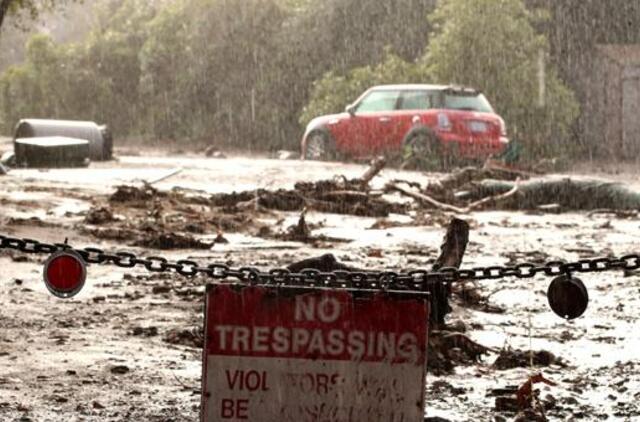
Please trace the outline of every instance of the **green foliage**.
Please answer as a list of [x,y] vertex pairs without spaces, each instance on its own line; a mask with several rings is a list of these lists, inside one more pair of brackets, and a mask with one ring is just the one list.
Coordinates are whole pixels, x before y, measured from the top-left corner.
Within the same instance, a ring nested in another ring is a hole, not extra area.
[[296,148],[304,125],[316,115],[340,111],[367,88],[376,84],[412,82],[456,82],[481,88],[508,122],[511,137],[525,140],[531,148],[550,144],[550,139],[561,145],[578,110],[571,91],[562,83],[552,65],[546,68],[546,106],[538,107],[537,63],[540,51],[548,52],[547,41],[535,31],[552,23],[558,11],[529,13],[520,0],[441,0],[431,19],[425,17],[435,10],[436,0],[174,0],[102,0],[95,2],[95,26],[88,38],[76,44],[57,44],[44,35],[30,39],[24,64],[10,68],[0,76],[0,130],[8,134],[19,118],[34,117],[89,119],[109,124],[120,138],[129,136],[176,140],[205,139],[215,143],[264,149]]
[[376,66],[365,66],[352,69],[344,77],[333,71],[328,72],[320,79],[314,83],[309,104],[303,109],[299,120],[302,125],[306,125],[311,119],[320,115],[337,113],[343,111],[345,106],[356,100],[365,90],[375,85],[397,83],[420,83],[425,81],[425,75],[422,67],[406,61],[388,51],[385,60]]
[[558,154],[566,151],[570,128],[579,113],[579,108],[572,92],[558,77],[556,69],[550,65],[546,65],[544,80],[544,99],[542,105],[539,100],[539,57],[547,57],[548,46],[546,38],[535,31],[532,25],[532,17],[521,0],[477,0],[473,2],[462,0],[442,0],[430,19],[435,28],[424,62],[435,82],[467,85],[483,90],[510,127],[510,136],[524,142],[534,154]]
[[0,0],[0,29],[8,16],[16,18],[16,20],[12,23],[17,26],[21,24],[25,17],[36,19],[43,12],[65,4],[75,0]]
[[337,112],[370,86],[387,83],[426,83],[459,84],[483,90],[510,127],[510,136],[525,143],[529,153],[536,155],[562,154],[568,152],[568,142],[572,125],[579,113],[578,105],[571,90],[560,80],[554,67],[546,65],[544,71],[544,92],[540,100],[539,59],[548,55],[547,39],[535,31],[532,22],[545,22],[549,15],[539,10],[533,16],[520,0],[443,0],[428,19],[434,29],[424,56],[417,63],[409,63],[390,53],[380,65],[357,67],[345,73],[330,71],[314,84],[310,101],[299,118],[303,124],[318,115]]

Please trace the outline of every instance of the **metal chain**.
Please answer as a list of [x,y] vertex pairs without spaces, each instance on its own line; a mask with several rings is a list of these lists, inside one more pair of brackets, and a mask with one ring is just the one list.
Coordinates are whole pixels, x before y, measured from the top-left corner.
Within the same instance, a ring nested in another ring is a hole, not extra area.
[[582,273],[610,271],[616,269],[635,270],[640,268],[640,254],[631,254],[616,258],[605,258],[585,259],[574,262],[553,261],[542,265],[524,263],[513,266],[496,266],[467,269],[443,268],[437,271],[415,270],[404,272],[385,272],[371,271],[363,272],[343,271],[323,272],[313,269],[307,269],[294,273],[285,268],[278,268],[265,272],[253,267],[233,268],[223,263],[215,263],[204,266],[192,260],[180,260],[173,262],[161,256],[140,257],[128,252],[107,253],[99,248],[76,249],[66,244],[50,244],[31,239],[11,237],[0,235],[0,250],[7,249],[36,254],[50,254],[63,250],[75,251],[89,264],[107,264],[125,268],[143,267],[149,272],[175,272],[183,276],[191,277],[199,274],[218,280],[234,278],[244,283],[303,286],[407,290],[425,291],[435,284],[498,279],[509,277],[532,278],[539,274],[550,277],[577,272]]

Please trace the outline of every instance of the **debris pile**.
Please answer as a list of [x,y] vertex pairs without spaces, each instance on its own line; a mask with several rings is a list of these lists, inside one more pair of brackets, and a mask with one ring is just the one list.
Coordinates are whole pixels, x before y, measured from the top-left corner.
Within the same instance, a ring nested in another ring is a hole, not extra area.
[[593,179],[545,176],[492,165],[488,163],[482,168],[468,167],[456,171],[435,182],[424,187],[414,182],[398,180],[388,184],[386,190],[390,192],[398,192],[417,201],[421,206],[444,211],[463,214],[473,211],[485,209],[520,210],[534,210],[542,212],[556,212],[582,210],[602,212],[603,210],[626,211],[640,211],[640,192],[636,192],[618,183]]
[[296,183],[293,189],[280,189],[273,191],[259,189],[254,191],[236,192],[228,194],[216,194],[211,197],[212,206],[230,207],[240,210],[253,209],[258,210],[262,209],[280,211],[299,211],[306,209],[321,212],[374,217],[385,217],[392,213],[404,213],[408,209],[403,204],[390,202],[382,198],[384,192],[371,190],[368,183],[381,171],[385,164],[384,158],[378,158],[372,161],[371,165],[361,178],[350,179],[340,176],[332,179],[315,182],[302,182]]

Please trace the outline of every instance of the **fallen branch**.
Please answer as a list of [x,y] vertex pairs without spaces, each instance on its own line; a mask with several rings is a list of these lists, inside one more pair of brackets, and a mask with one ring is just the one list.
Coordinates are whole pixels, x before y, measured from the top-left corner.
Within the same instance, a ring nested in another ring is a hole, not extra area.
[[422,193],[412,191],[404,188],[395,183],[391,183],[386,186],[391,190],[396,191],[404,195],[412,198],[424,203],[426,203],[438,209],[449,211],[460,214],[464,214],[466,212],[465,209],[461,208],[451,205],[443,203],[429,196]]
[[476,201],[468,205],[464,210],[467,212],[478,208],[486,204],[491,202],[496,203],[503,200],[507,199],[516,194],[519,190],[519,183],[520,179],[518,178],[515,182],[513,187],[508,191],[504,193],[496,195],[486,197]]
[[158,183],[178,174],[183,171],[183,168],[177,168],[172,170],[166,174],[150,181],[143,180],[143,184],[150,186],[151,185]]
[[361,181],[361,189],[367,189],[369,182],[386,166],[386,161],[384,157],[380,156],[372,161],[369,168],[365,172],[360,179]]
[[[594,210],[603,209],[635,211],[640,210],[640,192],[631,189],[621,184],[607,181],[571,178],[549,178],[547,179],[535,179],[518,183],[518,195],[502,202],[501,207],[505,209],[521,210],[526,209],[539,209],[540,205],[551,204],[557,204],[562,210]],[[474,184],[469,189],[471,198],[480,198],[507,193],[513,189],[515,184],[511,182],[492,180],[485,180]]]

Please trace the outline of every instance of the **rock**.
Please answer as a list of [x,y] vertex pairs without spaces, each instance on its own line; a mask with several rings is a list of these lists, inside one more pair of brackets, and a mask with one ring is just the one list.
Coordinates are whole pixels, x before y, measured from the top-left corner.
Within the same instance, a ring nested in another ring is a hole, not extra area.
[[[503,349],[493,364],[494,369],[503,370],[517,368],[526,368],[530,366],[530,352],[510,349]],[[549,366],[553,364],[564,366],[564,363],[552,353],[547,351],[542,350],[533,352],[533,365],[540,367]]]
[[116,187],[116,192],[112,194],[109,201],[114,202],[146,201],[159,196],[163,196],[154,188],[148,185],[141,187],[126,185],[121,185]]
[[229,240],[225,238],[221,231],[219,232],[214,240],[214,243],[224,244],[228,244],[229,242]]
[[110,368],[110,372],[113,374],[117,374],[121,375],[130,372],[130,368],[125,365],[117,365]]
[[153,286],[152,291],[153,294],[162,294],[170,292],[172,288],[168,285],[160,285],[156,286]]
[[106,407],[97,401],[93,401],[92,403],[92,407],[95,409],[103,409]]
[[2,164],[5,168],[7,167],[11,167],[15,166],[15,155],[13,151],[8,151],[4,153],[3,153],[1,157],[0,158],[0,164]]
[[205,242],[197,239],[191,236],[168,232],[154,232],[152,233],[145,233],[132,244],[135,246],[146,247],[164,250],[171,249],[211,249],[215,243]]
[[105,223],[114,221],[115,219],[112,212],[109,208],[105,207],[94,207],[89,210],[85,218],[85,223],[97,225]]
[[205,149],[204,154],[205,156],[213,158],[227,158],[225,154],[219,150],[218,149],[218,148],[214,146],[210,146]]
[[519,410],[517,397],[513,396],[499,396],[495,398],[495,410],[501,412],[516,412]]
[[514,420],[514,422],[548,422],[548,419],[543,415],[531,409],[528,409],[518,414]]
[[277,150],[276,157],[280,160],[289,160],[296,159],[300,158],[300,154],[294,151],[283,150],[279,150],[278,152]]
[[187,329],[174,329],[170,330],[164,338],[164,341],[171,344],[181,345],[196,348],[202,348],[204,341],[202,329],[199,327],[195,327]]
[[158,328],[154,326],[146,327],[142,327],[138,326],[133,328],[132,335],[135,336],[153,337],[158,335]]

